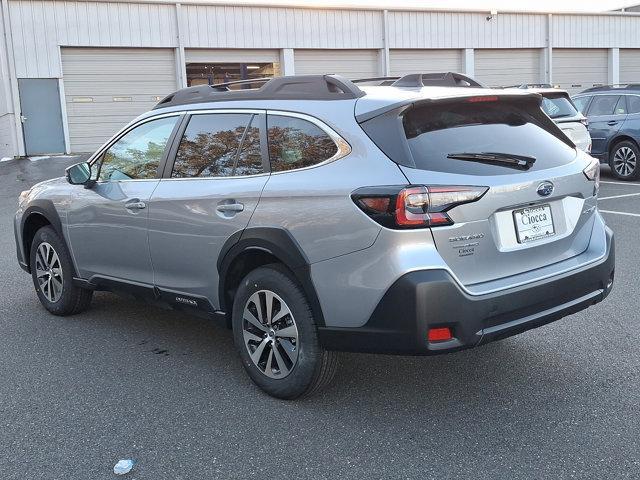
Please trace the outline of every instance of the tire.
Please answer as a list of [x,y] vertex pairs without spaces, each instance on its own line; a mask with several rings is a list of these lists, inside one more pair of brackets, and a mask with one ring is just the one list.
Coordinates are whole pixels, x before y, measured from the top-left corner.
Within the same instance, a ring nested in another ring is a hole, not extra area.
[[[277,398],[289,400],[313,395],[328,385],[335,374],[338,356],[336,352],[326,351],[320,346],[312,310],[302,289],[284,266],[274,264],[255,269],[242,280],[234,298],[232,320],[234,340],[244,367],[253,382],[269,395]],[[268,307],[271,302],[271,315]],[[266,321],[269,316],[273,321]],[[261,305],[258,312],[257,304]]]
[[34,237],[30,251],[30,266],[34,285],[39,299],[43,306],[52,314],[62,316],[71,315],[79,313],[87,308],[91,302],[93,291],[77,287],[73,283],[73,266],[69,252],[64,242],[51,226],[39,228]]
[[615,144],[610,153],[609,163],[613,175],[617,178],[623,180],[634,180],[640,177],[640,150],[634,142],[626,140]]

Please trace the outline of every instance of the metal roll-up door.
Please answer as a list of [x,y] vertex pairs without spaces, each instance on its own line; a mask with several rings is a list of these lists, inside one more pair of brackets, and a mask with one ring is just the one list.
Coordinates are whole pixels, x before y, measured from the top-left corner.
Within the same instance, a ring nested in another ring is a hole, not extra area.
[[475,79],[489,86],[508,86],[532,83],[540,83],[545,75],[542,71],[541,49],[477,49],[475,53]]
[[620,64],[620,83],[633,83],[640,84],[640,49],[620,49],[620,56],[619,60]]
[[608,54],[607,49],[568,49],[554,48],[552,51],[552,80],[554,85],[556,85],[572,94],[596,86],[607,84]]
[[65,93],[67,116],[71,152],[93,152],[121,128],[141,113],[149,110],[162,98],[177,89],[175,56],[173,49],[101,48],[62,48],[63,81]]
[[454,49],[391,49],[389,52],[390,74],[393,76],[401,76],[414,73],[459,72],[463,72],[462,51]]
[[296,75],[313,74],[339,74],[351,79],[375,77],[380,76],[380,66],[378,54],[378,50],[355,49],[351,50],[317,50],[297,49],[294,51],[295,71]]

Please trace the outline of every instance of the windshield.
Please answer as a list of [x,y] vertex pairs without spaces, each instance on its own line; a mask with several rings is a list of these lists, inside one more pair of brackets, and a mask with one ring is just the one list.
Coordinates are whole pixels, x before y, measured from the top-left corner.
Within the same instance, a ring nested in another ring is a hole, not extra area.
[[569,99],[564,97],[557,97],[553,98],[543,97],[542,106],[543,111],[551,118],[554,119],[565,117],[572,117],[578,114],[578,112]]
[[511,174],[515,171],[503,162],[495,161],[490,163],[461,161],[451,155],[459,152],[480,154],[490,152],[499,152],[501,157],[514,156],[532,157],[536,160],[531,167],[531,171],[554,167],[570,162],[575,156],[575,151],[547,129],[536,115],[542,116],[542,112],[535,105],[525,106],[504,102],[482,102],[478,103],[458,102],[444,104],[420,106],[408,110],[403,117],[403,124],[406,137],[416,168],[443,172],[482,175]]

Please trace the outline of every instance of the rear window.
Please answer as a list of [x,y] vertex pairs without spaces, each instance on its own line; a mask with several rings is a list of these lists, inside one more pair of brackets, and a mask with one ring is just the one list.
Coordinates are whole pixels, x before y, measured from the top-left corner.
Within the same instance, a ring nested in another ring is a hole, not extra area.
[[578,114],[576,109],[568,98],[562,97],[548,98],[550,97],[543,97],[542,102],[542,109],[550,118],[555,119],[566,117],[572,117]]
[[472,103],[464,102],[415,107],[406,112],[403,119],[404,130],[415,168],[443,172],[481,175],[512,174],[519,171],[499,163],[487,163],[449,158],[452,154],[469,153],[473,154],[494,153],[532,157],[536,158],[530,171],[550,168],[570,162],[575,156],[575,150],[560,139],[562,135],[554,124],[532,103],[521,105],[500,101]]

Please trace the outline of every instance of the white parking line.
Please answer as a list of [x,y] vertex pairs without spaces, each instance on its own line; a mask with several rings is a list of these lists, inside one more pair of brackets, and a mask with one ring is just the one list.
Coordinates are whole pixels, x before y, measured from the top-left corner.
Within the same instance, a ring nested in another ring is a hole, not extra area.
[[640,196],[640,192],[636,193],[626,194],[612,196],[606,197],[601,197],[597,199],[599,200],[604,200],[621,198],[628,197],[636,196]]
[[600,183],[603,184],[625,185],[631,185],[640,186],[640,183],[626,182],[607,181],[602,181],[601,179]]
[[598,210],[602,213],[607,213],[623,215],[636,217],[640,217],[640,214],[625,212],[614,211],[602,210]]

